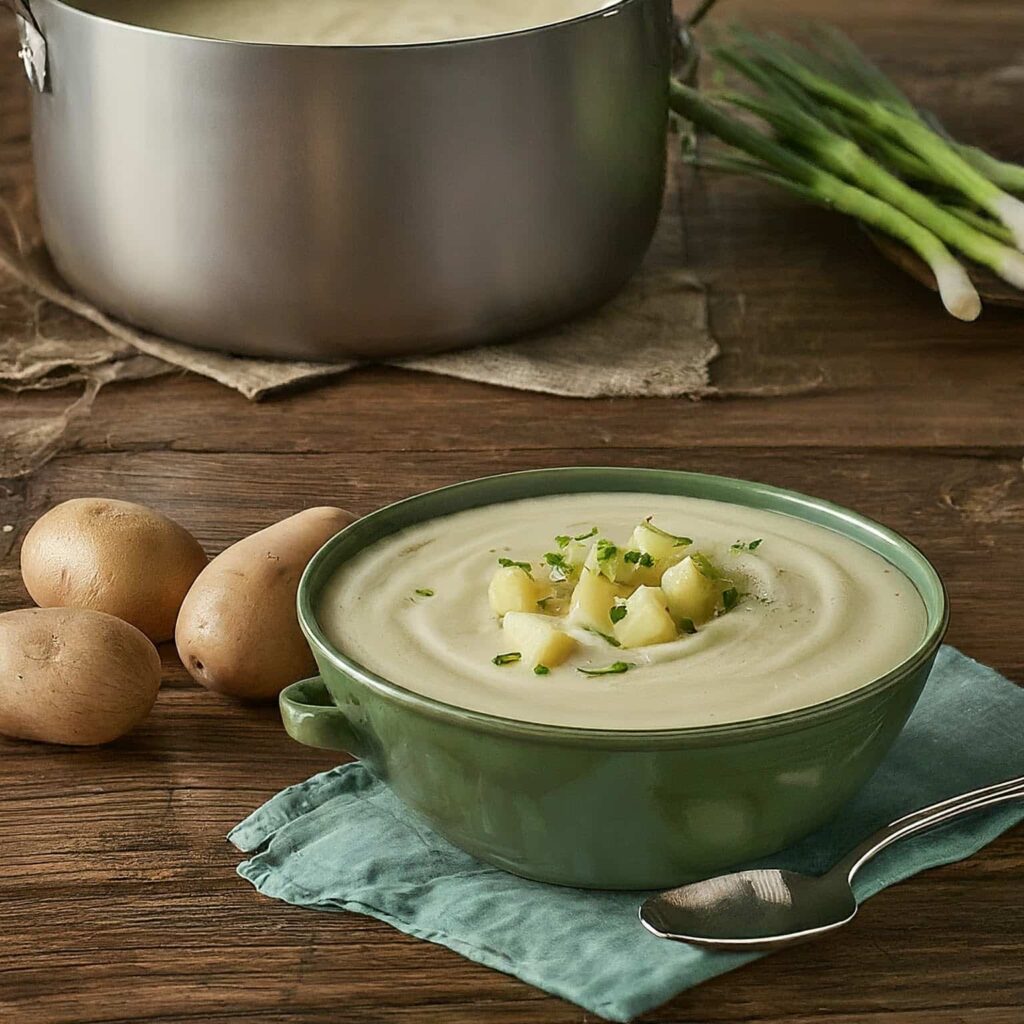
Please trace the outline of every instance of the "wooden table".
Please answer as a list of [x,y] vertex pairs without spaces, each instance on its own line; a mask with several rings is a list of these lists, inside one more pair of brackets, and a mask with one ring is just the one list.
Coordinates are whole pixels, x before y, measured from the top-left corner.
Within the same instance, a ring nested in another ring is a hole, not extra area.
[[[76,495],[103,494],[155,504],[191,528],[211,551],[308,504],[341,503],[359,512],[422,489],[497,470],[593,463],[699,469],[767,480],[847,503],[902,530],[925,549],[947,579],[954,607],[950,641],[1019,681],[1024,680],[1024,561],[1024,317],[992,308],[970,327],[944,317],[934,297],[884,265],[852,225],[749,183],[718,180],[691,185],[683,199],[687,231],[673,260],[689,262],[710,285],[713,327],[724,351],[713,373],[723,397],[704,401],[569,401],[397,371],[366,369],[314,390],[254,405],[208,381],[185,375],[104,390],[78,442],[33,476],[0,489],[0,570],[0,610],[28,604],[18,573],[18,545],[30,523],[51,504]],[[494,1022],[552,1024],[589,1019],[577,1008],[362,916],[307,913],[259,897],[233,873],[238,856],[223,839],[229,828],[272,793],[334,762],[285,738],[273,707],[246,707],[194,687],[166,648],[167,683],[153,715],[134,735],[104,750],[69,750],[0,740],[0,1019],[16,1024],[51,1022]],[[1024,1019],[1024,831],[1017,829],[966,863],[928,872],[867,905],[855,926],[837,937],[775,956],[682,996],[648,1018],[664,1022],[828,1022],[832,1024],[1013,1024]],[[1014,113],[1022,96],[1024,13],[1012,0],[957,4],[911,0],[750,2],[731,7],[776,24],[798,15],[825,16],[844,25],[954,128],[1009,154],[1024,154],[1024,121]],[[67,394],[0,397],[0,416],[38,415],[67,404]]]

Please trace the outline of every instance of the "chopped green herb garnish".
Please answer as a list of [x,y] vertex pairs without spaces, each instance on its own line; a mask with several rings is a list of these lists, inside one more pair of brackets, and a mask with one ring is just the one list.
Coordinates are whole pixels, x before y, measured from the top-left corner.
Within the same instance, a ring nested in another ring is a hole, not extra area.
[[550,578],[556,582],[561,582],[569,578],[573,571],[573,567],[562,554],[555,552],[549,552],[543,555],[544,562],[551,567]]
[[435,592],[433,589],[425,588],[419,588],[415,590],[415,594],[422,597],[429,598],[435,596]]
[[635,666],[631,663],[619,661],[604,667],[596,669],[578,668],[577,671],[588,676],[598,676],[616,674],[623,674]]
[[532,565],[528,562],[515,561],[508,558],[503,557],[498,559],[498,564],[503,567],[507,568],[512,567],[520,569],[532,578]]
[[546,666],[542,664],[539,664],[534,667],[533,671],[535,675],[541,676],[545,676],[550,674],[550,669]]
[[610,580],[614,581],[614,568],[612,564],[618,553],[619,549],[614,543],[606,539],[598,539],[596,546],[596,556],[599,572],[603,574]]
[[763,539],[760,538],[749,542],[744,542],[738,541],[731,546],[730,550],[734,553],[739,553],[745,551],[754,552],[763,543]]
[[609,617],[612,623],[614,624],[619,622],[627,616],[628,610],[625,605],[617,605],[612,608],[609,613]]
[[593,634],[602,638],[610,645],[616,648],[622,647],[621,646],[620,642],[612,636],[591,627],[586,627],[587,631],[593,633]]
[[564,549],[573,541],[580,542],[596,535],[599,529],[595,526],[588,532],[576,536],[560,535],[555,538],[557,544],[560,549]]
[[737,605],[739,598],[739,593],[734,586],[723,591],[722,596],[723,606],[725,611],[729,611]]
[[691,635],[697,633],[697,629],[692,619],[684,617],[679,620],[679,626],[680,632]]
[[638,564],[643,567],[653,567],[655,563],[654,559],[649,553],[636,550],[626,551],[623,557],[625,562],[632,564]]
[[497,666],[503,666],[516,663],[520,661],[522,656],[520,652],[508,652],[510,653],[500,654],[491,660]]
[[647,517],[645,521],[646,527],[654,533],[662,537],[672,540],[674,547],[690,546],[693,542],[692,539],[686,537],[674,535],[654,525],[652,521],[652,517]]

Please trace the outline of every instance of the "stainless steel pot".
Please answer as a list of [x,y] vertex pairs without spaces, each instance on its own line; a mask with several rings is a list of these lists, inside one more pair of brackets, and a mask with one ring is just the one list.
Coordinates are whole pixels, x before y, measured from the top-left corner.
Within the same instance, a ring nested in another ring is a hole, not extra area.
[[268,45],[201,39],[130,26],[85,13],[57,0],[6,0],[19,14],[26,66],[34,83],[33,138],[39,209],[45,238],[58,269],[81,293],[129,322],[200,346],[253,355],[326,359],[421,352],[510,336],[568,317],[610,297],[633,274],[650,242],[662,199],[671,37],[670,0],[625,0],[604,11],[550,27],[470,41],[391,47]]

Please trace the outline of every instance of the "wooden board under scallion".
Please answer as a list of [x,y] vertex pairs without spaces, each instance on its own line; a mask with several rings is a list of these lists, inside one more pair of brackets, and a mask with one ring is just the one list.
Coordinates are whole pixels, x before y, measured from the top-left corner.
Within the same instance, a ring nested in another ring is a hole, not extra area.
[[[928,265],[911,250],[893,239],[879,232],[864,227],[864,232],[881,254],[919,283],[934,291],[938,290],[937,282]],[[969,265],[967,269],[971,279],[984,303],[990,305],[1024,309],[1024,293],[999,279],[995,274],[978,265]]]

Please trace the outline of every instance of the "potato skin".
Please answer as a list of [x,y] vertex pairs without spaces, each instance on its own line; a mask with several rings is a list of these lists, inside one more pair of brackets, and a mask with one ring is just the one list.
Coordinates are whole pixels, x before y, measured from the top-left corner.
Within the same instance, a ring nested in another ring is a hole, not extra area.
[[92,746],[110,742],[130,731],[149,714],[160,687],[161,663],[156,647],[136,628],[114,616],[92,610],[64,608],[30,608],[0,614],[0,733],[17,738],[77,746]]
[[248,699],[273,699],[286,686],[315,672],[315,662],[297,622],[296,599],[300,576],[313,555],[328,539],[356,519],[349,513],[339,508],[321,507],[305,510],[237,542],[212,560],[196,580],[182,605],[174,637],[182,663],[197,682],[213,691]]
[[32,599],[41,607],[73,607],[105,612],[131,623],[156,643],[171,639],[180,605],[192,583],[206,565],[206,555],[196,539],[181,526],[160,513],[139,504],[104,498],[83,498],[66,501],[44,514],[28,531],[20,553],[23,580]]

